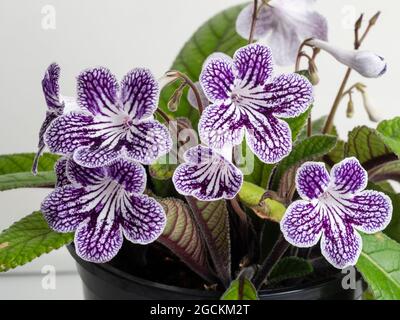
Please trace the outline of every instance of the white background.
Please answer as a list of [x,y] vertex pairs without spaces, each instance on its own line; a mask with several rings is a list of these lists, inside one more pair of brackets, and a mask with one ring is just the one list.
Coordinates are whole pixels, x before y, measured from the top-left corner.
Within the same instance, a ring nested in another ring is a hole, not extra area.
[[[62,70],[61,89],[63,95],[71,96],[75,94],[75,78],[83,68],[100,65],[108,67],[120,78],[133,67],[144,66],[149,68],[160,77],[169,67],[183,44],[204,21],[224,8],[243,2],[235,0],[76,0],[0,0],[0,154],[34,151],[37,143],[37,134],[46,109],[41,89],[41,80],[46,67],[53,61],[59,62]],[[386,57],[389,64],[388,73],[381,78],[367,81],[354,73],[350,83],[362,80],[367,86],[372,103],[376,105],[385,119],[400,114],[400,108],[397,98],[400,78],[398,33],[400,25],[400,3],[393,0],[318,0],[316,7],[329,21],[329,36],[331,43],[350,49],[353,41],[352,21],[363,11],[368,18],[378,10],[382,11],[381,18],[368,37],[363,47]],[[54,298],[82,298],[80,283],[71,258],[64,249],[42,257],[31,264],[0,275],[0,298]],[[47,194],[48,190],[17,190],[0,193],[0,229],[38,208],[43,197]],[[317,115],[327,114],[345,70],[326,54],[322,54],[318,60],[321,82],[316,91],[316,101],[314,111]],[[337,124],[342,137],[356,124],[375,125],[368,121],[360,100],[356,99],[355,117],[350,120],[345,117],[346,102],[342,105],[337,117]],[[41,284],[42,279],[41,268],[46,265],[55,265],[57,273],[57,290],[43,290]],[[46,30],[42,28],[42,8],[46,5],[53,5],[56,11],[56,30]],[[292,71],[288,68],[280,71]]]

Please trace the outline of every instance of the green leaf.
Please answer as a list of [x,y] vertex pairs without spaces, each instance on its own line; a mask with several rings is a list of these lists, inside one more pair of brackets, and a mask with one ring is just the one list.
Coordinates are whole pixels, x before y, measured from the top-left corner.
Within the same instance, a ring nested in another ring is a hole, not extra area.
[[43,172],[39,172],[36,176],[29,172],[25,172],[15,173],[0,175],[0,191],[3,191],[18,188],[24,188],[53,187],[56,181],[56,177],[54,171],[45,171]]
[[383,140],[391,149],[396,155],[400,157],[400,117],[396,117],[396,118],[390,120],[386,120],[379,123],[377,130]]
[[294,145],[291,153],[279,163],[274,173],[271,190],[277,190],[280,182],[283,175],[287,170],[293,166],[298,165],[306,161],[312,160],[322,156],[326,154],[335,146],[337,138],[333,136],[327,135],[315,135],[301,141]]
[[0,233],[0,271],[4,272],[8,270],[25,264],[42,255],[69,243],[73,240],[73,233],[57,233],[50,229],[41,212],[34,212],[15,223],[9,228]]
[[[236,18],[244,5],[239,5],[226,10],[213,17],[201,26],[186,43],[179,53],[170,69],[181,71],[190,77],[193,81],[197,81],[199,77],[203,63],[208,56],[215,52],[222,52],[232,56],[237,49],[247,44],[247,41],[238,35],[235,28]],[[194,128],[197,128],[197,124],[199,117],[198,110],[191,107],[186,98],[187,90],[181,100],[177,111],[172,113],[168,110],[167,103],[173,93],[176,89],[178,84],[174,84],[167,87],[162,91],[160,99],[160,107],[166,112],[174,117],[185,117],[190,119]]]
[[379,182],[387,180],[392,180],[400,182],[400,160],[396,160],[398,161],[392,161],[373,168],[372,169],[368,171],[369,180],[375,182]]
[[373,235],[362,235],[363,243],[363,249],[356,266],[370,286],[376,299],[383,300],[400,300],[400,244],[381,233]]
[[[33,153],[19,153],[21,154],[0,155],[0,175],[22,172],[31,172],[32,165],[35,154]],[[54,167],[55,163],[59,157],[58,155],[48,154],[50,153],[44,153],[40,158],[38,168],[39,172],[42,171],[52,171]]]
[[348,157],[353,156],[357,158],[367,171],[383,163],[390,161],[397,160],[397,158],[387,146],[378,134],[376,130],[369,128],[365,126],[361,126],[353,129],[348,135],[348,141],[345,148],[345,156]]
[[175,170],[177,166],[177,164],[168,164],[155,162],[154,164],[149,165],[149,172],[152,178],[156,179],[157,180],[166,180],[171,179]]
[[251,281],[245,278],[240,278],[235,280],[234,280],[224,294],[222,295],[221,300],[258,300],[257,291]]
[[226,206],[226,202],[222,200],[209,202],[204,201],[200,201],[192,197],[186,197],[193,214],[195,220],[200,229],[202,235],[205,240],[211,258],[215,267],[217,273],[222,282],[226,285],[231,281],[231,260],[230,241],[229,214]]
[[390,224],[385,228],[384,233],[393,239],[399,242],[400,242],[400,195],[383,189],[383,188],[371,182],[370,181],[366,189],[370,189],[385,193],[388,197],[389,196],[392,202],[393,210],[392,218]]
[[313,268],[309,261],[301,258],[295,257],[286,257],[281,260],[274,266],[268,279],[268,283],[278,283],[285,280],[299,278],[309,275],[313,272]]
[[166,198],[158,200],[164,208],[167,218],[167,224],[162,234],[158,239],[159,242],[168,248],[183,261],[186,265],[205,279],[211,282],[215,278],[211,271],[209,270],[207,260],[207,252],[199,230],[191,214],[190,209],[184,202],[178,199],[170,198]]

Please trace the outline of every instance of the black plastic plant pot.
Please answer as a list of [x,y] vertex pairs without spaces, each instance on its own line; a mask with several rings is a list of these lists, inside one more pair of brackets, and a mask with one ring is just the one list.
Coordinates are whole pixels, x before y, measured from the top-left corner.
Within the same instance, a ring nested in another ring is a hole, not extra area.
[[[68,250],[76,261],[78,272],[82,280],[83,288],[84,298],[90,300],[167,300],[218,300],[223,293],[182,288],[154,282],[137,277],[120,270],[108,264],[96,264],[85,261],[76,255],[75,250],[73,245],[69,245]],[[362,294],[365,289],[365,284],[360,276],[358,276],[355,289],[343,289],[342,284],[343,275],[339,273],[335,277],[306,286],[292,287],[283,289],[263,290],[259,294],[260,300],[356,300],[361,299]]]

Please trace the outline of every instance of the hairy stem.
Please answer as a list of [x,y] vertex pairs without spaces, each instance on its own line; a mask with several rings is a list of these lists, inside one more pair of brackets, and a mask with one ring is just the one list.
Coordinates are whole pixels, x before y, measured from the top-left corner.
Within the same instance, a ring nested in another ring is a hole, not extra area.
[[167,124],[169,123],[171,119],[170,118],[164,111],[159,108],[157,108],[156,111],[157,114],[164,119]]

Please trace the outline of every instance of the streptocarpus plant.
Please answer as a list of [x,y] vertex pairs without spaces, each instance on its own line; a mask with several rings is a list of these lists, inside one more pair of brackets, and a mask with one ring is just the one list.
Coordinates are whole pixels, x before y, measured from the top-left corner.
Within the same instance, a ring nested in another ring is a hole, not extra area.
[[[400,259],[400,197],[387,180],[400,181],[400,118],[382,121],[377,128],[357,127],[349,133],[347,141],[339,140],[334,125],[334,119],[343,99],[349,97],[347,114],[351,117],[355,90],[365,96],[367,87],[359,82],[347,87],[352,69],[366,77],[379,77],[387,70],[386,62],[379,55],[358,50],[380,15],[372,17],[365,32],[361,34],[362,18],[356,22],[354,51],[340,49],[327,42],[327,21],[310,6],[315,1],[257,0],[250,4],[234,7],[214,17],[198,30],[181,51],[170,71],[157,81],[149,70],[141,68],[133,69],[119,83],[106,67],[84,70],[78,77],[76,103],[59,95],[58,79],[61,69],[55,64],[50,65],[43,78],[43,89],[48,109],[40,132],[38,155],[28,154],[0,156],[0,190],[24,187],[45,187],[54,188],[42,203],[41,210],[21,220],[0,234],[0,270],[5,271],[23,264],[44,253],[73,241],[76,252],[82,259],[95,263],[114,263],[115,258],[129,265],[131,256],[142,254],[149,265],[153,262],[133,244],[144,246],[173,262],[177,270],[187,270],[186,275],[210,290],[226,291],[222,299],[255,299],[259,289],[311,283],[322,272],[329,276],[354,265],[368,283],[375,297],[383,299],[400,299],[400,280],[397,275]],[[312,121],[313,86],[318,83],[316,57],[325,50],[348,68],[328,117]],[[273,63],[294,65],[294,73],[273,75]],[[303,57],[309,63],[306,70],[300,69]],[[364,98],[366,111],[372,115],[371,107]],[[278,237],[267,231],[281,229]],[[43,152],[45,147],[58,156]],[[178,271],[174,279],[180,285]]]

